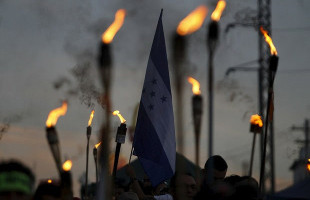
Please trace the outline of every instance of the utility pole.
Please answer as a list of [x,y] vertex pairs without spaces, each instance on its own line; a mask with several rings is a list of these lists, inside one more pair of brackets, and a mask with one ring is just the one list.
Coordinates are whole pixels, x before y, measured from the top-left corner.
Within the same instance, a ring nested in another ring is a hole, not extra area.
[[309,152],[309,141],[310,143],[309,138],[309,120],[307,119],[305,119],[304,126],[294,126],[294,124],[291,128],[292,131],[297,131],[295,130],[304,131],[305,136],[305,140],[297,140],[296,142],[300,143],[304,143],[304,155],[305,153],[304,157],[307,161],[308,160]]
[[[261,26],[267,31],[269,36],[271,36],[271,0],[258,0],[258,9],[256,17],[251,15],[256,12],[248,9],[241,10],[241,11],[235,14],[239,16],[239,20],[233,23],[227,25],[225,32],[227,33],[230,28],[237,26],[250,27],[254,27],[258,32],[258,38],[259,56],[258,63],[259,61],[258,74],[258,98],[259,106],[258,104],[259,115],[261,115],[264,122],[265,111],[267,106],[268,84],[268,70],[269,64],[270,50],[268,44],[264,40],[263,36],[259,30]],[[264,180],[262,186],[262,194],[265,194],[267,192],[272,194],[275,190],[275,175],[274,168],[275,170],[274,157],[274,126],[273,121],[269,123],[269,129],[267,139],[266,148],[265,169],[265,173]],[[260,136],[260,159],[262,162],[263,150],[264,132]],[[246,71],[252,71],[256,70],[244,67],[240,67],[232,70],[236,70],[238,69]]]
[[[264,117],[264,112],[266,109],[266,103],[268,91],[268,68],[269,64],[270,50],[268,44],[264,40],[263,35],[258,31],[261,26],[268,32],[269,36],[271,36],[271,0],[258,0],[258,24],[257,24],[259,43],[259,69],[258,73],[259,83],[259,111],[260,115]],[[262,194],[265,194],[267,192],[272,194],[275,190],[274,161],[274,128],[273,124],[274,120],[272,120],[269,125],[269,135],[267,135],[266,151],[266,155],[265,174],[262,189]],[[261,137],[260,141],[261,153],[263,149],[264,133],[259,136]],[[270,186],[267,190],[266,186]]]

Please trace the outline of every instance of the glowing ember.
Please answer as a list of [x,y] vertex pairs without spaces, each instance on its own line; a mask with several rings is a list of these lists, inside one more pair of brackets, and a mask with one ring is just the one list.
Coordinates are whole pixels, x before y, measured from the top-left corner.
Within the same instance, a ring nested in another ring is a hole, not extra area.
[[66,114],[67,110],[67,103],[68,102],[64,101],[61,107],[57,108],[53,110],[49,113],[48,118],[46,122],[46,127],[48,127],[48,128],[56,125],[57,121],[60,116],[64,116]]
[[49,179],[46,181],[50,184],[53,182],[51,181],[53,180]]
[[177,33],[182,36],[190,34],[198,30],[202,25],[207,14],[208,10],[208,9],[206,6],[202,5],[198,7],[193,11],[185,18],[180,22],[177,28]]
[[96,150],[101,144],[101,142],[99,142],[99,143],[95,145]]
[[192,90],[193,94],[197,95],[201,94],[200,87],[200,83],[195,79],[191,77],[188,77],[188,82],[192,84]]
[[263,27],[260,27],[260,31],[261,31],[265,38],[265,41],[269,44],[270,48],[270,51],[272,55],[277,55],[277,51],[273,43],[271,38],[268,34],[266,30],[263,29]]
[[115,16],[115,20],[114,21],[102,35],[102,41],[106,44],[108,44],[112,42],[114,37],[119,30],[122,26],[123,25],[126,13],[126,10],[124,9],[120,9],[116,12]]
[[219,0],[216,7],[211,16],[211,19],[214,21],[219,21],[221,17],[222,13],[226,6],[226,1],[224,0]]
[[260,117],[257,113],[256,115],[252,115],[251,118],[250,123],[254,125],[258,125],[260,127],[264,126],[263,125],[263,123],[261,119],[261,115]]
[[125,123],[126,121],[119,112],[120,111],[116,110],[111,114],[116,115],[120,118],[118,119],[120,119],[121,123]]
[[89,121],[88,122],[88,126],[92,126],[91,125],[94,115],[94,111],[93,109],[90,115]]
[[310,159],[308,159],[307,168],[310,173]]
[[72,167],[72,161],[70,160],[68,160],[64,162],[62,168],[63,166],[63,170],[66,171],[70,171]]

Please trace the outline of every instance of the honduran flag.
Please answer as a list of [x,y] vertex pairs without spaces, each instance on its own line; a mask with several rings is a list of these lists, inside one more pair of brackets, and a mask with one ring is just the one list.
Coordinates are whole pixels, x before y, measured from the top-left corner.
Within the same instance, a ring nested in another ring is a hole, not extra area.
[[137,156],[145,172],[149,177],[153,186],[155,186],[164,181],[172,177],[175,171],[176,147],[173,108],[168,66],[165,41],[162,23],[162,11],[161,11],[148,62],[140,103],[135,132],[133,144],[134,150],[133,154]]

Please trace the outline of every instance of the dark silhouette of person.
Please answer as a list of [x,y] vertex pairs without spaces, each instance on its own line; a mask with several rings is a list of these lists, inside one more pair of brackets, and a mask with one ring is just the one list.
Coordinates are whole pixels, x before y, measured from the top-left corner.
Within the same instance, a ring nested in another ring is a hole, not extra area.
[[20,162],[15,160],[11,160],[9,161],[4,161],[0,163],[0,199],[3,200],[29,200],[32,198],[35,180],[35,177],[31,170],[26,166]]
[[224,178],[225,178],[228,167],[227,163],[226,162],[222,157],[218,155],[214,155],[209,158],[206,162],[203,171],[203,176],[201,179],[202,181],[201,186],[199,191],[195,197],[195,200],[206,200],[204,199],[213,200],[220,199],[222,195],[221,192],[222,186],[224,185],[223,182]]

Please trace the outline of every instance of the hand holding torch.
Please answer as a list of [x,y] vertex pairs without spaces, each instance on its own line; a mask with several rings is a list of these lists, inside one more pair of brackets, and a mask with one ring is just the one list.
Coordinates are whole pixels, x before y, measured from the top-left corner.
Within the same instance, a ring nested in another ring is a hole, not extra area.
[[112,175],[114,179],[116,176],[116,174],[118,162],[121,146],[121,144],[124,144],[125,142],[127,128],[125,123],[126,121],[119,112],[118,110],[117,110],[113,112],[113,115],[118,115],[119,119],[120,117],[121,125],[118,127],[115,141],[117,144],[115,152],[115,156],[113,168],[113,172]]
[[57,108],[53,110],[49,113],[48,118],[46,122],[46,134],[47,138],[53,157],[55,161],[58,172],[59,172],[60,175],[62,170],[61,167],[61,163],[62,165],[61,159],[59,142],[57,132],[55,126],[59,117],[65,115],[67,111],[67,103],[68,102],[64,101],[61,107]]
[[254,135],[253,134],[253,139],[251,155],[250,161],[249,176],[252,176],[252,172],[254,156],[255,145],[256,139],[256,135],[257,133],[261,133],[263,124],[262,120],[260,116],[256,114],[251,116],[250,125],[250,133],[251,131]]

